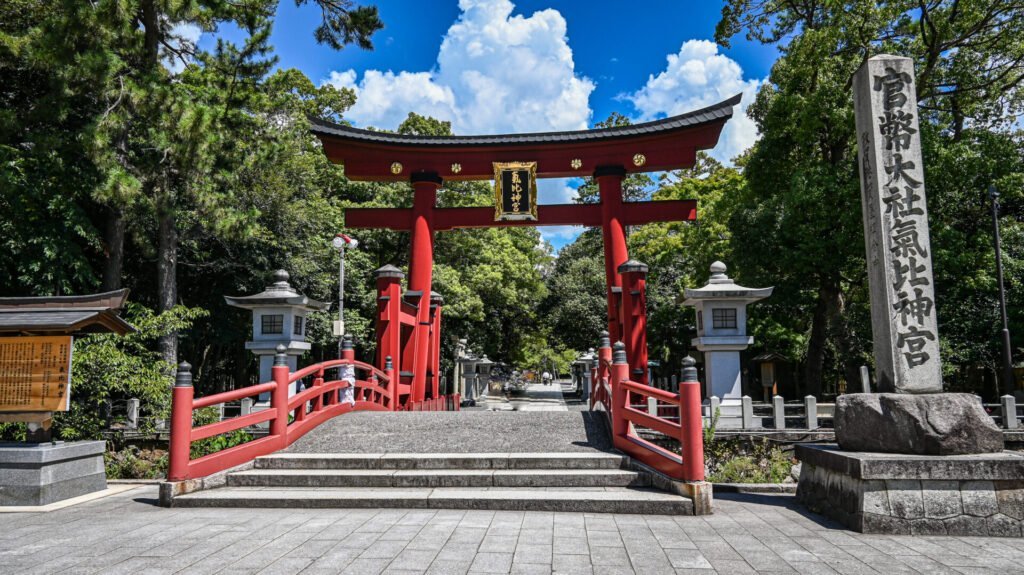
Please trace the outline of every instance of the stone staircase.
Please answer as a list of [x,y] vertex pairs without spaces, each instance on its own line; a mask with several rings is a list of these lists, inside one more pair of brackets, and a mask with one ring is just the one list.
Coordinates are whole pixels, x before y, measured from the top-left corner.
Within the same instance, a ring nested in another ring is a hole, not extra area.
[[557,511],[603,513],[694,514],[691,499],[651,489],[649,476],[626,469],[629,459],[621,454],[597,451],[550,453],[485,453],[407,454],[307,453],[285,452],[257,459],[252,469],[228,473],[223,487],[176,496],[173,507],[349,508],[416,508]]

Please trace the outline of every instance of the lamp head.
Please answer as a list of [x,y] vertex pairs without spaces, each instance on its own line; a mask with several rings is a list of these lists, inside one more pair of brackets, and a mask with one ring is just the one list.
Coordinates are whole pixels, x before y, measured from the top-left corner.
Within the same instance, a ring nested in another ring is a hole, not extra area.
[[358,246],[358,241],[344,234],[339,233],[332,239],[332,246],[339,251],[345,249],[346,247],[354,249]]

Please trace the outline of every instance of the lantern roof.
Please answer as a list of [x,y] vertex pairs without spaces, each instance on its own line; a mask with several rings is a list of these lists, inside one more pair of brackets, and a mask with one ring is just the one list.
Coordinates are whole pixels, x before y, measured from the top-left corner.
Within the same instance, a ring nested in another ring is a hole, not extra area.
[[330,308],[330,303],[312,299],[300,293],[291,286],[288,281],[290,277],[286,270],[277,270],[273,275],[274,282],[262,292],[248,296],[225,296],[226,303],[233,307],[252,310],[258,308],[273,306],[290,306],[309,311],[322,311]]
[[761,288],[750,288],[739,285],[726,275],[727,267],[722,261],[716,261],[710,265],[711,276],[707,284],[700,288],[685,288],[685,296],[684,305],[695,306],[701,301],[712,300],[723,300],[742,301],[750,303],[769,297],[772,293],[775,287]]

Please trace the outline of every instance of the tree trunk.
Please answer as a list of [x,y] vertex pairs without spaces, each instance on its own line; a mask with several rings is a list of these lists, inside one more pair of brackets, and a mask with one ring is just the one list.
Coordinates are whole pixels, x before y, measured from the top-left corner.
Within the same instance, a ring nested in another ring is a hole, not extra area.
[[812,319],[812,323],[805,362],[805,373],[804,382],[806,394],[820,396],[822,392],[822,384],[828,322],[828,312],[829,302],[826,288],[822,287],[819,291]]
[[152,69],[158,65],[159,61],[160,15],[155,0],[143,0],[141,7],[141,20],[144,30],[144,46],[146,62],[147,66]]
[[833,303],[830,307],[830,318],[831,332],[837,347],[846,385],[846,393],[856,393],[861,391],[860,382],[860,367],[861,363],[859,354],[849,327],[849,323],[846,318],[845,298],[840,288],[836,286],[834,293]]
[[108,209],[104,242],[105,260],[102,288],[105,291],[119,290],[122,286],[125,230],[126,224],[123,213],[117,209]]
[[[158,294],[158,311],[163,312],[168,311],[177,304],[176,264],[178,237],[174,217],[171,210],[161,210],[159,218],[157,268]],[[176,332],[163,336],[159,340],[159,350],[164,359],[173,365],[177,365],[177,354],[178,336]]]

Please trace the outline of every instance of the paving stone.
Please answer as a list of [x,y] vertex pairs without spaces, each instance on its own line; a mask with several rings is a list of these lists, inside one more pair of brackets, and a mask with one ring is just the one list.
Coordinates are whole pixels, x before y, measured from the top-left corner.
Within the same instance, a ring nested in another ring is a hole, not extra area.
[[591,546],[590,551],[590,557],[592,565],[630,565],[629,559],[624,547],[597,547]]
[[704,556],[700,551],[683,549],[667,549],[665,552],[671,564],[674,568],[697,569],[712,569],[712,565]]
[[413,550],[405,549],[389,564],[388,569],[397,569],[425,571],[438,555],[438,550]]
[[446,560],[436,559],[425,572],[430,575],[464,575],[469,571],[472,561],[462,561]]
[[513,559],[513,563],[538,563],[550,566],[552,559],[552,545],[541,544],[521,543],[516,546]]
[[497,553],[481,552],[476,555],[470,567],[470,573],[476,572],[483,573],[507,573],[510,571],[513,558],[513,553]]
[[553,542],[553,553],[565,555],[589,555],[589,546],[586,537],[554,537]]

